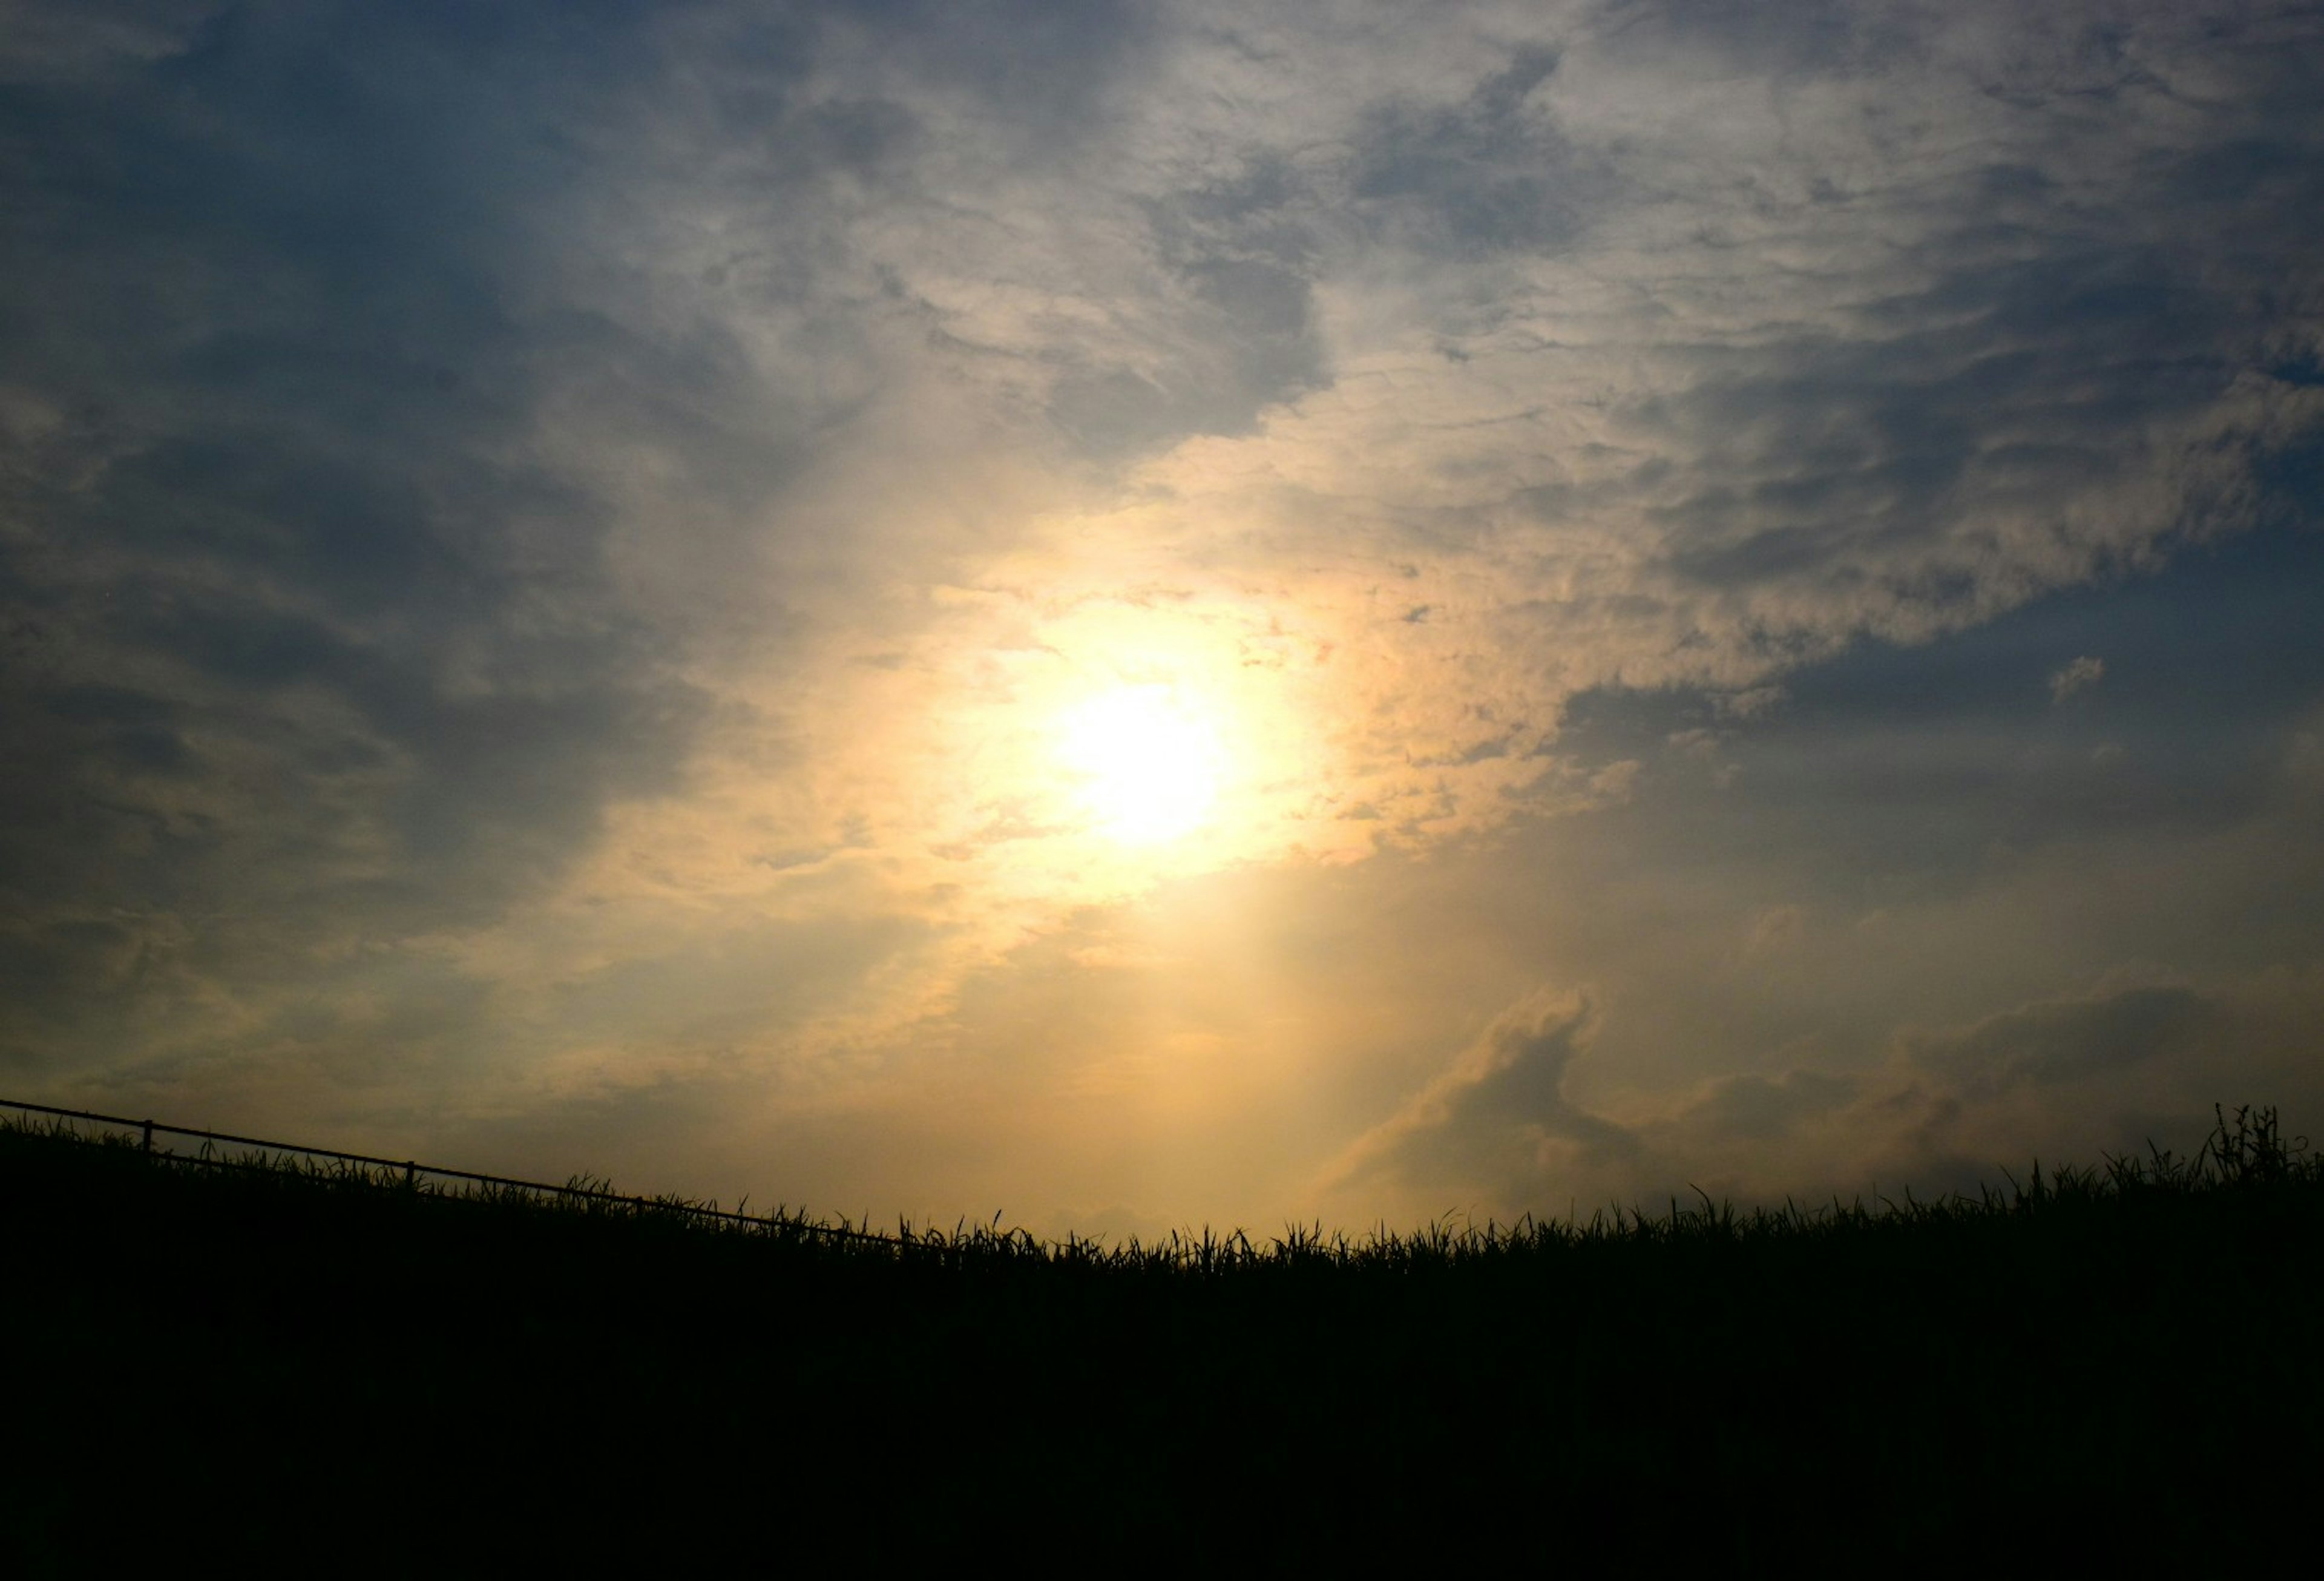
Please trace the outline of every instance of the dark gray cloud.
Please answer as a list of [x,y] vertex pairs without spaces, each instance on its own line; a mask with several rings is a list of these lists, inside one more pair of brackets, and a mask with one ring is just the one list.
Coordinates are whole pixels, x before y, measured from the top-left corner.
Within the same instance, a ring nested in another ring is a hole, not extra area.
[[1545,116],[1527,111],[1526,100],[1558,70],[1559,54],[1545,46],[1522,46],[1513,51],[1505,68],[1486,77],[1457,105],[1388,104],[1371,112],[1356,140],[1347,180],[1353,220],[1384,243],[1458,261],[1499,253],[1554,254],[1580,234],[1593,212],[1613,196],[1613,183],[1603,161],[1572,146]]
[[1984,1099],[2014,1086],[2054,1085],[2105,1076],[2172,1053],[2186,1053],[2197,1040],[2218,1031],[2222,1022],[2214,1002],[2188,988],[2158,986],[2127,990],[2089,1000],[2059,1002],[2016,1009],[1955,1031],[1907,1033],[1903,1043],[1907,1060],[1969,1099]]
[[1787,1070],[1772,1077],[1747,1074],[1720,1078],[1710,1085],[1684,1115],[1683,1124],[1702,1127],[1723,1138],[1747,1138],[1756,1142],[1778,1142],[1803,1120],[1821,1116],[1847,1103],[1858,1091],[1858,1084],[1847,1078],[1811,1070]]
[[2237,1063],[2255,1072],[2275,1057],[2246,984],[2228,992],[2148,985],[2020,1004],[1964,1025],[1905,1029],[1895,1038],[1895,1058],[1846,1077],[1802,1069],[1711,1082],[1673,1114],[1642,1127],[1664,1175],[1687,1164],[1721,1171],[1729,1188],[1760,1199],[1852,1179],[1857,1190],[1975,1191],[2038,1157],[2094,1166],[2103,1155],[2139,1154],[2149,1143],[2183,1148],[2202,1133],[2211,1101],[2200,1096]]
[[387,14],[360,7],[238,7],[111,51],[97,17],[70,72],[26,70],[0,105],[10,195],[0,269],[0,601],[12,650],[0,696],[0,889],[11,917],[8,958],[25,966],[12,1013],[61,1021],[144,996],[178,1008],[229,981],[281,977],[360,938],[388,939],[483,920],[558,874],[609,799],[669,789],[705,703],[674,671],[671,638],[638,617],[604,564],[609,504],[536,443],[549,393],[575,380],[715,469],[722,435],[620,393],[636,375],[708,399],[739,375],[715,342],[650,343],[610,323],[542,309],[540,276],[557,266],[549,221],[586,163],[572,141],[657,69],[637,14],[416,5]]

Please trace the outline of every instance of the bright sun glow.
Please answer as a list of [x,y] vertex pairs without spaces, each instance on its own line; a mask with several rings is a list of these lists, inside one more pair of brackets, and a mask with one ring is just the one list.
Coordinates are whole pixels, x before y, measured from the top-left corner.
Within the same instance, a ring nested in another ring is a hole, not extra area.
[[1202,827],[1218,794],[1222,765],[1219,744],[1211,726],[1164,684],[1123,686],[1092,698],[1064,716],[1057,757],[1074,781],[1076,796],[1101,831],[1120,842],[1145,845],[1175,839]]

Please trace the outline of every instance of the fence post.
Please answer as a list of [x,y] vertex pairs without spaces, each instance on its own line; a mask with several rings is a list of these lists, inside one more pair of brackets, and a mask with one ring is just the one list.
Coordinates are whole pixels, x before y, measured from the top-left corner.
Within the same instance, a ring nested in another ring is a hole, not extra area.
[[149,1118],[143,1123],[143,1151],[149,1154],[152,1151],[154,1123]]

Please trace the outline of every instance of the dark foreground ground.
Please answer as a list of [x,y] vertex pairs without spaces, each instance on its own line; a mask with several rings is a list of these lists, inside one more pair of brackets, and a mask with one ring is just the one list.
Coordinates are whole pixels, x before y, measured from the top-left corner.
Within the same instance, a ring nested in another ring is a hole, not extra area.
[[1811,1574],[2272,1573],[2316,1562],[2324,1380],[2324,1170],[2249,1125],[2197,1160],[2069,1177],[1978,1205],[1770,1220],[1707,1215],[1488,1239],[1437,1234],[1380,1246],[1185,1244],[1168,1253],[1070,1253],[986,1237],[947,1250],[703,1231],[673,1219],[451,1199],[373,1183],[186,1169],[121,1147],[0,1131],[0,1425],[17,1470],[0,1483],[1,1550],[40,1574],[225,1564],[314,1570],[853,1571],[894,1557],[971,1571],[1050,1558],[1092,1572],[1355,1566],[1589,1573]]

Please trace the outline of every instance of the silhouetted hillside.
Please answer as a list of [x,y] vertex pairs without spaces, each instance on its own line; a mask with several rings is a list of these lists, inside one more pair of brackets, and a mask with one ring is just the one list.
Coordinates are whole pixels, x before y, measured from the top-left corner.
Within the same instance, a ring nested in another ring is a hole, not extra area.
[[227,1170],[21,1129],[0,1133],[10,1437],[38,1463],[10,1492],[10,1527],[45,1568],[76,1568],[131,1529],[346,1558],[540,1558],[700,1552],[801,1563],[809,1534],[838,1534],[846,1555],[1084,1552],[1093,1565],[1521,1550],[1540,1563],[1608,1552],[1775,1575],[1827,1566],[1874,1574],[2014,1555],[2204,1557],[2277,1539],[2314,1475],[2324,1169],[2284,1145],[2265,1112],[2227,1118],[2202,1154],[2042,1175],[1987,1199],[1771,1215],[1712,1209],[1352,1242],[1305,1233],[1107,1247],[971,1230],[955,1236],[835,1239],[797,1219],[750,1230],[701,1228],[680,1214],[432,1193],[359,1171]]

